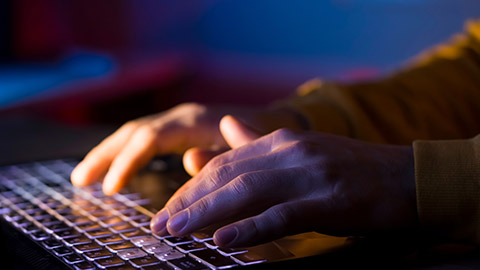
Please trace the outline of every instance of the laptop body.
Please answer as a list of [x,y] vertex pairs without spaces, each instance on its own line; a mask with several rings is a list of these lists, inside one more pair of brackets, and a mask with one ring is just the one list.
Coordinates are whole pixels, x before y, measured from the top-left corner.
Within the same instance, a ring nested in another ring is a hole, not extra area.
[[[287,237],[261,245],[240,249],[222,249],[213,244],[211,232],[199,232],[183,239],[171,238],[161,238],[153,235],[149,229],[150,218],[161,208],[177,188],[189,178],[180,166],[179,160],[173,157],[165,157],[154,161],[131,181],[129,187],[113,197],[104,196],[99,183],[85,189],[74,188],[69,182],[68,175],[78,161],[74,159],[60,159],[5,165],[0,168],[0,177],[1,225],[3,237],[9,239],[3,243],[12,243],[15,239],[15,253],[8,257],[18,258],[10,263],[13,270],[20,261],[24,263],[35,257],[31,254],[42,254],[42,260],[31,260],[29,268],[34,269],[121,269],[219,269],[238,267],[270,267],[272,263],[325,254],[330,254],[349,246],[347,238],[331,237],[312,232]],[[156,244],[175,255],[163,255],[151,250]],[[140,253],[128,255],[128,251]],[[118,204],[118,209],[109,207]],[[24,256],[25,260],[18,260]]]

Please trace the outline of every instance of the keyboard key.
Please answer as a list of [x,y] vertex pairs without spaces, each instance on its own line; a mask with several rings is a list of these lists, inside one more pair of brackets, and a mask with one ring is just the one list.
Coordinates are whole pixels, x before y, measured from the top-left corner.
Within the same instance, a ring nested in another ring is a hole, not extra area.
[[184,244],[176,246],[177,249],[184,253],[187,253],[195,251],[202,250],[208,248],[203,243],[195,242],[191,242],[193,243]]
[[103,228],[98,223],[91,221],[90,222],[75,226],[77,227],[75,228],[81,232],[91,231],[94,230]]
[[142,250],[138,248],[133,248],[131,249],[121,250],[117,252],[117,255],[121,258],[125,260],[128,260],[141,257],[147,256],[147,253],[146,253]]
[[125,222],[122,224],[115,225],[109,228],[116,233],[120,233],[132,231],[136,230],[136,227],[135,227],[129,223]]
[[62,256],[69,255],[67,254],[72,254],[73,252],[72,250],[66,247],[56,247],[58,248],[54,248],[53,251],[56,255],[61,257]]
[[73,248],[76,252],[81,253],[91,251],[98,250],[102,249],[102,246],[97,243],[93,242],[89,242],[91,243],[82,244],[73,246]]
[[100,229],[96,229],[86,232],[85,233],[86,236],[92,239],[109,236],[113,235],[113,233],[109,230],[105,228],[98,228]]
[[135,238],[134,238],[130,241],[137,246],[140,247],[147,245],[155,244],[160,242],[160,240],[159,240],[154,237],[150,235],[146,235],[148,236],[143,236]]
[[29,235],[35,240],[40,241],[45,240],[51,237],[50,236],[48,233],[47,233],[43,231],[37,231],[39,232],[35,232]]
[[130,262],[133,266],[140,268],[141,267],[149,266],[159,264],[160,262],[157,258],[151,255],[149,255],[139,258],[131,259]]
[[166,252],[173,249],[169,245],[160,242],[155,244],[144,246],[143,249],[147,252],[151,254]]
[[50,249],[51,249],[63,246],[63,243],[61,241],[54,239],[49,239],[42,241],[42,244],[45,248]]
[[248,265],[266,262],[266,259],[253,252],[249,251],[248,252],[234,255],[231,258],[235,261],[242,265]]
[[75,254],[72,254],[66,255],[62,257],[65,262],[69,264],[72,264],[84,261],[84,260],[80,255],[73,253]]
[[118,235],[109,235],[111,236],[103,237],[95,239],[96,242],[101,245],[107,245],[111,244],[120,243],[124,241],[125,240]]
[[191,236],[195,241],[200,242],[204,242],[209,240],[213,240],[213,238],[212,234],[204,232],[194,232],[196,233],[192,233]]
[[85,251],[84,256],[90,260],[94,260],[101,259],[105,258],[112,257],[114,254],[109,251],[105,249],[101,249],[99,250],[92,251],[86,252]]
[[59,232],[55,232],[54,234],[57,238],[61,239],[65,239],[70,238],[77,237],[81,235],[78,231],[72,228],[71,229],[65,230]]
[[151,219],[151,217],[146,215],[141,215],[143,216],[140,216],[130,219],[130,221],[134,226],[138,227],[147,226],[145,225],[150,225]]
[[220,253],[225,256],[229,256],[233,255],[247,252],[247,250],[246,249],[232,248],[224,248],[220,247],[216,250]]
[[172,267],[165,262],[159,262],[161,263],[151,266],[147,266],[142,268],[142,270],[173,270],[173,267]]
[[95,264],[99,267],[103,269],[108,267],[108,268],[116,266],[120,266],[125,264],[125,261],[116,256],[112,256],[112,257],[101,259],[94,261]]
[[27,225],[29,226],[22,227],[22,231],[27,234],[28,234],[40,231],[40,227],[39,229],[36,225],[32,224],[31,225]]
[[115,217],[110,217],[99,221],[102,226],[109,227],[119,225],[126,223],[120,217],[114,216]]
[[173,260],[171,260],[168,262],[176,267],[176,268],[184,270],[198,270],[209,269],[208,267],[193,259],[189,257],[184,257],[182,258],[177,259]]
[[83,244],[88,243],[93,241],[87,237],[83,235],[80,235],[75,237],[63,239],[64,243],[68,246],[72,246],[80,244]]
[[125,241],[118,243],[114,244],[110,244],[105,247],[112,252],[116,253],[117,252],[120,250],[132,248],[133,248],[137,247],[129,241]]
[[76,270],[91,270],[95,269],[95,267],[92,263],[87,261],[82,261],[84,262],[80,262],[73,265]]
[[214,250],[210,249],[203,249],[205,250],[195,251],[190,253],[191,256],[199,260],[203,263],[215,269],[220,268],[227,268],[236,266],[237,264],[236,262],[227,257],[223,256]]
[[147,236],[148,234],[142,230],[138,229],[135,230],[121,233],[121,236],[126,240],[128,240],[137,237],[143,236]]
[[193,241],[193,239],[192,238],[187,236],[188,237],[169,237],[164,239],[164,241],[168,244],[172,246],[175,246],[183,244],[192,243]]
[[177,250],[173,249],[170,250],[166,252],[157,253],[153,254],[160,260],[163,261],[167,261],[180,258],[185,256],[186,255]]

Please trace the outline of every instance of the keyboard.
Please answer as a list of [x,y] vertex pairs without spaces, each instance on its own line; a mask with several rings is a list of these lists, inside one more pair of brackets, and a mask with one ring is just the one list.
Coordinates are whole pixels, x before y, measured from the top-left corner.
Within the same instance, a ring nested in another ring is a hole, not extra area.
[[146,207],[150,202],[137,193],[125,190],[113,196],[104,196],[100,182],[84,188],[75,187],[69,182],[71,172],[78,162],[73,160],[63,159],[12,165],[0,167],[0,216],[9,224],[56,258],[68,269],[192,269],[221,269],[267,262],[265,259],[246,249],[220,248],[214,244],[211,233],[205,232],[198,232],[186,237],[175,237],[171,236],[161,237],[153,234],[150,229],[150,220],[155,214]]

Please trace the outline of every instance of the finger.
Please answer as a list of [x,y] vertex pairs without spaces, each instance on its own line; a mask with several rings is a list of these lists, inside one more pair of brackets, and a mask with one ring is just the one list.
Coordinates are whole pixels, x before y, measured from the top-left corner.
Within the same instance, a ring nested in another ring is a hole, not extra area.
[[[173,215],[167,224],[167,228],[170,234],[180,236],[185,235],[203,228],[230,218],[261,212],[271,206],[290,199],[299,193],[304,194],[306,190],[301,186],[297,187],[292,187],[291,183],[298,177],[298,169],[282,169],[280,170],[270,170],[254,171],[240,175],[226,185],[196,201],[187,208]],[[234,203],[231,202],[234,197]]]
[[137,171],[146,165],[153,157],[157,153],[156,142],[157,137],[156,132],[150,125],[144,125],[137,129],[120,153],[115,158],[112,163],[108,172],[105,177],[103,185],[103,190],[106,195],[112,195],[119,191],[133,175]]
[[214,241],[218,246],[225,247],[245,247],[252,246],[278,239],[285,236],[314,230],[315,220],[325,218],[329,215],[315,214],[318,210],[318,202],[311,200],[295,201],[278,204],[268,209],[260,214],[225,226],[216,231],[214,235]]
[[218,149],[214,150],[198,148],[198,147],[188,149],[183,156],[183,164],[186,171],[192,176],[198,174],[203,167],[214,157],[226,151],[226,150],[222,149]]
[[[221,187],[239,175],[250,171],[274,169],[277,168],[292,168],[297,166],[299,153],[306,152],[309,146],[295,141],[286,143],[281,147],[276,147],[274,151],[267,151],[261,154],[263,146],[256,141],[248,145],[232,150],[217,157],[206,165],[203,170],[187,182],[188,186],[182,186],[169,200],[166,205],[172,208],[170,210],[173,214],[183,209],[200,198],[211,192]],[[248,156],[251,153],[239,153],[239,160],[227,163],[233,158],[228,155],[235,156],[235,152],[239,152],[248,147],[255,153],[260,153],[259,155],[241,160],[242,155]],[[268,150],[272,147],[267,145]],[[221,161],[225,158],[228,161]],[[220,164],[215,166],[211,164]],[[264,140],[262,137],[259,141]]]
[[76,167],[72,172],[71,177],[72,183],[77,186],[84,186],[100,179],[105,174],[114,158],[121,150],[130,137],[131,135],[140,124],[140,121],[133,121],[125,124],[114,133],[102,141],[99,145],[92,149],[80,163]]
[[260,132],[256,131],[252,128],[244,124],[234,117],[230,115],[225,115],[221,120],[219,126],[223,137],[228,144],[232,149],[237,148],[253,141],[261,137]]

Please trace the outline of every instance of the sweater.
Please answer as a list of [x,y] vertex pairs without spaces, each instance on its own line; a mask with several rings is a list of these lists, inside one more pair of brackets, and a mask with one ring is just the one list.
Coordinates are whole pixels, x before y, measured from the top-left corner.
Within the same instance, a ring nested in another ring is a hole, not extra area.
[[320,79],[314,79],[299,87],[296,95],[274,105],[295,112],[301,119],[307,129],[326,132],[372,142],[407,145],[411,144],[414,150],[417,209],[419,221],[422,228],[447,241],[480,243],[480,134],[480,103],[480,21],[471,21],[466,24],[466,31],[453,37],[449,42],[435,47],[422,53],[400,70],[392,74],[376,80],[349,84],[332,82],[325,82]]

